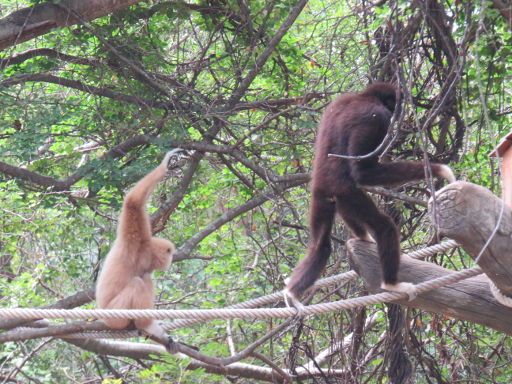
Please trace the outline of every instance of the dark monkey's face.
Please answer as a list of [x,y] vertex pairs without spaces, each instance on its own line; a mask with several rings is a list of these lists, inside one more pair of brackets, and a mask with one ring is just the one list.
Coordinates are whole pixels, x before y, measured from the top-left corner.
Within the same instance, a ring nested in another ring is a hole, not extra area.
[[380,83],[375,83],[368,86],[363,93],[365,95],[371,96],[379,99],[385,107],[393,113],[395,109],[397,102],[397,96],[398,94],[397,89],[394,85],[387,83]]

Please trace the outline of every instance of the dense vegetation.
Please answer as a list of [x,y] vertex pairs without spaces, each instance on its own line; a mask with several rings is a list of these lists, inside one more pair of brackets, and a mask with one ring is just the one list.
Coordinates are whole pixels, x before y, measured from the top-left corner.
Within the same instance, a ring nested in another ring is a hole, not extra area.
[[[47,306],[73,294],[90,289],[114,237],[117,216],[125,190],[159,162],[164,151],[177,146],[197,151],[184,167],[158,188],[150,206],[155,231],[177,244],[179,254],[168,272],[156,274],[159,308],[219,308],[283,289],[283,281],[307,248],[308,187],[316,125],[324,107],[338,93],[361,89],[371,80],[399,81],[404,91],[404,113],[390,157],[433,160],[451,164],[459,177],[500,192],[498,166],[487,157],[512,124],[512,55],[511,14],[504,1],[470,1],[436,0],[421,1],[313,0],[307,1],[287,0],[202,0],[189,2],[148,0],[99,18],[56,29],[19,43],[11,43],[0,54],[0,278],[1,308]],[[303,378],[305,382],[509,382],[512,345],[505,335],[482,326],[396,305],[379,305],[365,309],[315,316],[293,324],[243,361],[246,365],[238,371],[213,374],[211,369],[190,365],[190,360],[166,356],[134,359],[126,344],[120,344],[117,356],[85,343],[73,345],[58,337],[34,338],[0,345],[0,378],[6,382],[182,382],[248,382],[261,378],[256,366],[276,367],[273,380],[281,380],[280,367],[292,373],[333,344],[337,351],[324,363],[324,374]],[[210,355],[223,356],[238,351],[279,325],[281,321],[211,321],[171,332],[176,337]],[[437,240],[424,206],[383,194],[373,196],[401,225],[403,250],[414,249]],[[333,235],[334,253],[327,274],[349,270],[343,242],[349,234],[340,222]],[[316,294],[314,303],[364,294],[360,281]],[[3,18],[20,8],[49,5],[38,0],[3,0],[0,11]],[[472,262],[459,250],[434,260],[450,269],[460,269]],[[422,200],[428,200],[430,183],[426,182],[395,189]],[[83,307],[94,307],[92,300]]]

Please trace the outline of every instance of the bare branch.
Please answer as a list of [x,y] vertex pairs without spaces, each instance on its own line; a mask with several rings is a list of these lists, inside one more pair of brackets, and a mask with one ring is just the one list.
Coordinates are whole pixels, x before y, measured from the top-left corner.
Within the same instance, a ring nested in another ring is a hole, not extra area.
[[257,59],[253,67],[247,75],[242,81],[237,89],[234,91],[226,105],[226,111],[232,108],[243,96],[253,81],[259,73],[272,53],[286,33],[293,24],[302,11],[308,0],[299,0],[295,6],[290,10],[289,15],[285,22],[282,24],[277,32],[269,42],[265,49]]
[[[213,222],[212,222],[201,231],[191,237],[177,249],[174,255],[174,260],[182,260],[188,258],[193,249],[206,237],[221,227],[235,218],[261,205],[265,202],[278,196],[273,190],[267,190],[243,204],[235,208],[230,209]],[[291,188],[305,183],[304,179],[289,183],[282,188],[284,189]]]
[[63,181],[57,180],[53,178],[39,174],[23,168],[13,166],[6,163],[0,161],[0,172],[8,176],[29,182],[29,183],[38,185],[45,188],[51,188],[57,191],[67,190],[68,185]]
[[[90,339],[65,339],[65,341],[86,350],[103,355],[126,357],[139,360],[155,360],[157,356],[166,353],[165,348],[159,345],[128,342],[120,342]],[[234,363],[226,367],[209,365],[193,359],[187,367],[188,370],[203,369],[207,372],[216,374],[237,376],[269,382],[274,382],[274,375],[271,369],[253,365],[240,363]],[[176,358],[185,358],[185,355],[177,354]]]
[[0,88],[4,88],[28,82],[42,82],[51,83],[74,89],[94,95],[99,96],[148,108],[171,108],[167,104],[159,101],[145,99],[138,97],[120,93],[107,88],[100,88],[77,81],[60,77],[47,73],[37,73],[35,74],[23,74],[14,76],[6,79],[0,82]]
[[43,328],[16,328],[8,332],[0,333],[0,343],[19,341],[48,337],[62,336],[85,331],[104,331],[109,329],[103,322],[99,321],[94,322],[80,321],[62,325],[53,325]]
[[39,48],[26,51],[13,56],[2,59],[0,59],[0,69],[3,69],[9,66],[14,65],[20,64],[32,58],[42,56],[53,58],[65,61],[76,64],[98,66],[102,65],[101,61],[97,59],[84,58],[66,54],[54,49],[46,48]]
[[494,8],[496,8],[497,9],[505,20],[508,25],[509,29],[511,29],[512,31],[512,6],[509,0],[508,5],[505,1],[501,0],[494,0],[492,1]]
[[273,99],[243,103],[239,103],[234,107],[234,111],[238,111],[254,109],[258,109],[274,111],[279,108],[292,106],[293,105],[304,105],[313,100],[318,99],[324,99],[326,96],[326,94],[315,92],[311,92],[298,97],[287,98],[279,99]]
[[[88,289],[74,294],[56,302],[51,305],[40,307],[50,309],[52,308],[57,309],[57,308],[66,309],[74,308],[88,303],[95,299],[95,291],[94,287]],[[0,321],[0,329],[11,329],[18,326],[29,323],[30,321],[19,320],[13,319],[5,319]]]

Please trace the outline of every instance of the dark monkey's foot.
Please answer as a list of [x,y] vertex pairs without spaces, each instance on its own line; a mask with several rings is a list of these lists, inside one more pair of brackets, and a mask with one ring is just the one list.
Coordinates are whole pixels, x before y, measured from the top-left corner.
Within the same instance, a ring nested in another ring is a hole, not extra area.
[[[305,308],[305,307],[297,297],[287,288],[286,287],[283,291],[283,295],[284,301],[287,307],[291,307],[295,308],[297,311],[296,317],[302,317],[304,316],[303,312]],[[288,278],[286,279],[285,280],[285,284],[289,284],[289,278]]]
[[387,283],[383,283],[381,284],[381,288],[385,290],[395,292],[406,293],[409,297],[408,296],[408,301],[410,301],[414,300],[417,296],[416,286],[414,284],[406,282],[402,282],[398,283],[392,284]]

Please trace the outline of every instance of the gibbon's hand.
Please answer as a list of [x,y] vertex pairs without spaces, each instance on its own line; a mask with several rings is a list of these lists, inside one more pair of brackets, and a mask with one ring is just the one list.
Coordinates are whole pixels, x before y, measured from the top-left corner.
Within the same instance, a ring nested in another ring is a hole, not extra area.
[[167,152],[161,164],[165,166],[169,172],[170,171],[182,167],[184,163],[191,155],[190,151],[179,148],[176,148],[168,152]]
[[177,162],[179,153],[182,151],[180,148],[176,148],[172,150],[167,152],[163,159],[161,164],[165,166],[167,169],[171,169],[175,167],[176,163]]

